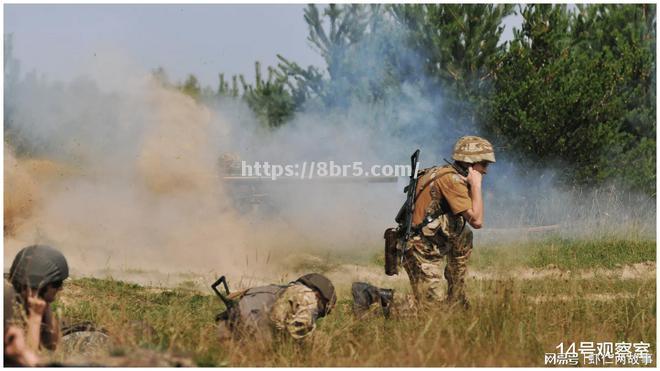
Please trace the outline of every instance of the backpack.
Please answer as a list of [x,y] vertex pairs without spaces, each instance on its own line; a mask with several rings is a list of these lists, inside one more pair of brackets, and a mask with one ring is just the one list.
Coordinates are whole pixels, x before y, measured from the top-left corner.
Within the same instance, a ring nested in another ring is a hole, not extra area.
[[269,315],[274,303],[281,291],[287,287],[286,285],[268,285],[247,289],[237,300],[236,304],[218,316],[217,320],[226,320],[230,328],[234,334],[238,333],[252,335],[262,334],[266,335],[270,335],[271,329]]

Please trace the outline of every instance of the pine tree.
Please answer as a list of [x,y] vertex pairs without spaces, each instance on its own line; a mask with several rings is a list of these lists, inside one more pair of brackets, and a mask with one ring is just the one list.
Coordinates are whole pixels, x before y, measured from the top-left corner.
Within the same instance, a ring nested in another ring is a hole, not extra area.
[[255,62],[255,85],[247,84],[243,76],[239,76],[243,89],[243,98],[262,123],[270,127],[278,127],[285,123],[294,114],[294,101],[292,96],[286,88],[286,84],[284,80],[276,75],[273,67],[268,67],[268,76],[267,81],[263,79],[261,73],[261,67],[259,62]]
[[195,100],[199,100],[202,94],[202,90],[200,86],[199,82],[195,75],[189,74],[187,78],[183,84],[179,88],[183,93],[189,95]]
[[485,97],[489,96],[493,71],[496,67],[497,56],[504,48],[499,43],[503,30],[502,19],[513,12],[513,5],[471,4],[434,4],[416,5],[393,5],[389,11],[397,22],[409,30],[408,43],[423,56],[425,75],[444,91],[446,102],[446,113],[451,120],[468,123],[472,127],[478,124],[477,112]]
[[[308,41],[324,59],[326,64],[325,69],[326,75],[317,68],[310,65],[306,70],[280,55],[279,74],[280,78],[287,78],[288,84],[294,94],[295,101],[299,105],[312,96],[318,97],[327,105],[346,105],[352,95],[347,93],[345,88],[360,78],[358,69],[352,68],[351,52],[355,47],[366,35],[369,18],[367,7],[360,5],[339,5],[331,4],[320,13],[316,5],[310,4],[304,11],[304,17],[309,29]],[[289,82],[288,77],[294,80]]]
[[528,5],[522,12],[524,19],[521,29],[516,31],[509,49],[501,55],[495,81],[495,93],[484,116],[490,118],[485,127],[498,143],[522,163],[541,168],[560,164],[562,181],[570,185],[597,185],[615,178],[650,194],[655,194],[655,92],[655,58],[651,48],[655,42],[654,23],[643,17],[634,20],[635,6],[640,15],[644,8],[631,5],[616,5],[579,7],[576,13],[569,12],[565,6],[541,5]]

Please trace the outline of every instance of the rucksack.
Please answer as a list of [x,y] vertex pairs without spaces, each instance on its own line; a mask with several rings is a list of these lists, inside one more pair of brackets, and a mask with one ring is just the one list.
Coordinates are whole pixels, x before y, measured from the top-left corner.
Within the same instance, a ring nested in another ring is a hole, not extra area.
[[226,320],[233,334],[241,333],[243,335],[270,335],[271,329],[269,315],[274,303],[281,291],[288,287],[285,285],[269,285],[251,288],[242,293],[240,297],[235,299],[236,303],[216,318],[219,320]]

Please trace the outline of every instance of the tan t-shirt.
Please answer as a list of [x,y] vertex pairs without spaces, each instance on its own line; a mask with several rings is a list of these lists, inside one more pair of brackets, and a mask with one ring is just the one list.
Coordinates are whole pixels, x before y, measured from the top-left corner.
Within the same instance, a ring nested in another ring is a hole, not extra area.
[[[414,225],[421,223],[424,218],[426,209],[433,200],[431,189],[434,187],[440,191],[440,196],[447,201],[452,213],[456,215],[471,208],[472,204],[467,184],[457,173],[451,166],[447,165],[442,167],[429,170],[418,180],[417,189],[418,195],[416,199],[412,223]],[[419,192],[430,179],[435,172],[435,179],[420,194]]]

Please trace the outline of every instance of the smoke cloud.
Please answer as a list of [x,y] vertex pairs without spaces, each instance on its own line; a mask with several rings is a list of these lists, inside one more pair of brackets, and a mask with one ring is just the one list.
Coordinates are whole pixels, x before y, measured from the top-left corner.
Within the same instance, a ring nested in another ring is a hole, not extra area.
[[[321,256],[372,257],[382,251],[382,232],[390,226],[404,198],[402,191],[407,179],[392,183],[307,181],[233,182],[223,179],[220,157],[231,152],[248,162],[261,161],[284,164],[331,160],[340,165],[360,161],[365,169],[372,164],[408,164],[411,152],[420,147],[423,168],[442,163],[442,157],[450,158],[453,144],[461,135],[480,133],[467,123],[443,121],[446,98],[441,92],[430,93],[409,82],[382,103],[364,103],[356,99],[333,110],[315,108],[314,102],[279,129],[266,130],[243,103],[229,99],[204,104],[152,80],[150,73],[136,68],[124,58],[101,57],[88,75],[64,84],[29,75],[5,90],[12,103],[5,146],[5,263],[8,267],[17,251],[28,244],[48,243],[64,251],[75,273],[92,274],[104,269],[151,269],[163,272],[204,272],[274,276],[295,255],[310,251]],[[483,183],[487,229],[475,232],[475,243],[502,243],[532,236],[524,228],[531,226],[556,226],[556,233],[572,237],[592,237],[605,232],[646,237],[655,235],[655,207],[644,197],[622,193],[614,186],[588,191],[560,189],[553,184],[555,169],[522,169],[500,156]],[[372,47],[360,56],[377,81],[382,48]],[[420,61],[409,50],[385,50],[400,55],[412,65]]]

